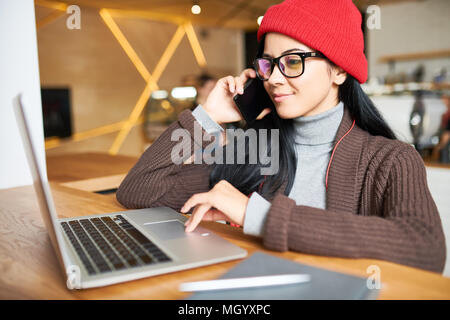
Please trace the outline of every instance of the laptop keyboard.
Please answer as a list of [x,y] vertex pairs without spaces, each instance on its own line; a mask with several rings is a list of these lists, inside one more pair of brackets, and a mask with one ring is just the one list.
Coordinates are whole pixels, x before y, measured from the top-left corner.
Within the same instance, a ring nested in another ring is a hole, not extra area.
[[107,217],[75,220],[61,223],[62,228],[72,244],[87,271],[91,275],[129,268],[138,267],[158,263],[168,262],[172,260],[159,248],[138,230],[134,227],[121,215],[118,215],[113,218]]

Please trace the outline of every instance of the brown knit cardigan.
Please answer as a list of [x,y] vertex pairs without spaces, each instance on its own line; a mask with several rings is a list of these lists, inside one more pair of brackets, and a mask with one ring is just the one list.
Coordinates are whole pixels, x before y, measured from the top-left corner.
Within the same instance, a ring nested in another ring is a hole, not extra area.
[[[385,260],[442,273],[446,258],[445,240],[439,214],[428,188],[424,163],[413,147],[400,141],[372,135],[355,125],[337,147],[330,167],[326,197],[326,210],[305,206],[297,206],[295,201],[282,194],[283,189],[270,200],[272,204],[265,223],[263,241],[267,248],[280,251],[291,250],[312,254],[353,258],[369,258]],[[187,129],[191,135],[191,151],[195,142],[205,148],[211,141],[194,141],[194,117],[187,109],[145,152],[120,185],[117,194],[117,200],[127,208],[167,206],[179,211],[187,199],[193,194],[208,191],[211,166],[204,164],[174,164],[171,160],[171,149],[180,142],[171,140],[171,133],[178,128]],[[346,107],[335,140],[339,141],[350,128],[353,121]]]

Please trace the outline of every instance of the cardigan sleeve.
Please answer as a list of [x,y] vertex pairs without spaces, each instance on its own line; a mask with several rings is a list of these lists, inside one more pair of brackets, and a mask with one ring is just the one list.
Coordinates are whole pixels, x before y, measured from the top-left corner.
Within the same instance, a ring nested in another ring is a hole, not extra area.
[[426,173],[423,161],[415,150],[409,147],[400,152],[390,167],[387,186],[382,194],[373,196],[381,197],[382,213],[363,216],[350,213],[337,212],[304,206],[297,206],[293,200],[280,194],[275,197],[266,220],[264,232],[264,243],[267,248],[280,251],[291,250],[313,254],[354,258],[368,258],[385,260],[442,273],[446,258],[445,239],[438,211],[427,186]]
[[192,112],[192,115],[195,119],[202,127],[208,133],[220,132],[223,131],[223,128],[209,116],[207,112],[203,109],[202,105],[199,104]]
[[[195,150],[201,150],[211,143],[208,139],[201,138],[208,135],[192,115],[191,111],[187,110],[180,114],[178,120],[171,124],[143,154],[121,183],[116,194],[117,200],[127,208],[139,208],[165,206],[179,210],[191,195],[209,190],[209,178],[210,166],[201,163],[183,164],[185,160],[192,156]],[[179,163],[173,162],[174,150],[179,151]],[[196,124],[199,129],[194,129]]]

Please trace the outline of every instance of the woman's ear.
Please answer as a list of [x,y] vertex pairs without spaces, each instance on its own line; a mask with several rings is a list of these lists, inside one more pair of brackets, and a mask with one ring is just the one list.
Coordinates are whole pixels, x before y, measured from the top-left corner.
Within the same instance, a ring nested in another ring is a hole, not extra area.
[[337,85],[341,85],[346,80],[347,76],[347,72],[342,69],[342,68],[338,66],[334,66],[332,73],[333,83],[335,83]]

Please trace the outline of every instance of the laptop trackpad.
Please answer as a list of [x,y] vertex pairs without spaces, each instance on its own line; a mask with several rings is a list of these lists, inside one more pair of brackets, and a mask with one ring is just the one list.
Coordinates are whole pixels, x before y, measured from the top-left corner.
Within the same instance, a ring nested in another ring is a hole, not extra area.
[[184,225],[181,221],[177,220],[171,220],[173,221],[168,221],[152,223],[144,224],[144,229],[150,233],[156,236],[162,240],[170,240],[175,239],[182,238],[187,236]]

